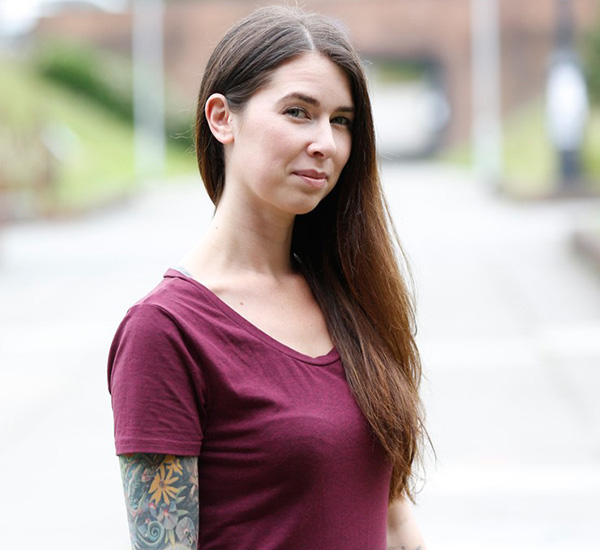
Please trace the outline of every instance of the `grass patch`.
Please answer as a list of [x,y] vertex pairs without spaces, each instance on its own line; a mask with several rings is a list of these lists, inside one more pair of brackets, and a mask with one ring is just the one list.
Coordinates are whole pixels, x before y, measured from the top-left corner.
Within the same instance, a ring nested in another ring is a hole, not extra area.
[[504,151],[504,175],[502,189],[510,195],[525,197],[543,196],[552,192],[555,182],[557,170],[555,154],[546,131],[545,116],[545,109],[542,101],[537,101],[520,109],[507,118],[504,127],[503,145]]
[[[502,188],[507,194],[521,198],[534,198],[546,196],[557,190],[558,159],[547,134],[544,101],[540,99],[514,112],[504,121],[503,136],[504,170]],[[591,189],[600,190],[600,106],[595,106],[591,111],[582,152],[583,178]],[[461,144],[443,153],[442,160],[463,166],[469,166],[472,160],[470,144]]]
[[591,180],[596,189],[600,189],[600,105],[596,105],[592,110],[588,124],[585,144],[582,156],[586,174]]
[[[133,147],[133,131],[131,125],[107,109],[100,107],[90,99],[40,77],[28,64],[5,59],[0,61],[0,123],[5,134],[13,136],[10,143],[37,144],[40,155],[50,150],[51,176],[42,199],[42,210],[50,212],[72,212],[98,205],[133,191],[136,187]],[[195,171],[194,154],[170,144],[167,148],[166,177]],[[16,148],[12,161],[17,165],[32,152]],[[31,181],[31,188],[39,188],[36,181]]]

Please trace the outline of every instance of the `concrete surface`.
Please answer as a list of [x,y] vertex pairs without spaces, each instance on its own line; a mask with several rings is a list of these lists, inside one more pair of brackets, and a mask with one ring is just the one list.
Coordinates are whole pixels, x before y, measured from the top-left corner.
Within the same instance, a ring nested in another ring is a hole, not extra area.
[[[591,199],[535,204],[512,204],[493,195],[467,174],[434,165],[384,165],[384,178],[391,209],[413,270],[418,295],[419,337],[426,377],[423,387],[430,433],[436,448],[438,462],[428,459],[425,484],[418,501],[417,513],[430,550],[538,550],[600,549],[600,278],[571,252],[568,239],[578,219],[594,206]],[[129,546],[118,464],[113,451],[111,413],[105,375],[106,354],[113,334],[126,309],[159,281],[166,268],[176,263],[208,221],[212,207],[194,178],[159,188],[149,188],[137,200],[81,220],[30,223],[3,228],[0,237],[0,470],[3,474],[1,507],[2,548],[81,550],[126,550]]]

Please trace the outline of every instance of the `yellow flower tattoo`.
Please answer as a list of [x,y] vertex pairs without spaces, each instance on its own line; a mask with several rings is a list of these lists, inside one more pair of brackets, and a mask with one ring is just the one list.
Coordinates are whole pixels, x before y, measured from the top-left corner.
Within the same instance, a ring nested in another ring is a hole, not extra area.
[[174,498],[178,494],[178,489],[171,486],[180,478],[174,476],[172,471],[165,472],[165,470],[161,468],[157,472],[150,487],[151,501],[155,501],[158,505],[162,499],[167,505],[170,503],[170,499]]
[[183,471],[181,463],[179,459],[172,455],[167,455],[162,464],[161,467],[165,467],[173,473],[183,474]]

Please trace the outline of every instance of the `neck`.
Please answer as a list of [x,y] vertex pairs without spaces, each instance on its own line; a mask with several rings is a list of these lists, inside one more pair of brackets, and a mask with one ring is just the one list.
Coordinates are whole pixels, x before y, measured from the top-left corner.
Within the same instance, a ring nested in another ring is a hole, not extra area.
[[198,244],[183,260],[183,265],[187,266],[193,274],[211,279],[222,274],[244,273],[268,276],[278,278],[290,274],[293,270],[291,259],[291,244],[293,227],[295,216],[263,210],[258,211],[239,201],[224,200],[224,195],[217,208],[214,216],[203,238]]

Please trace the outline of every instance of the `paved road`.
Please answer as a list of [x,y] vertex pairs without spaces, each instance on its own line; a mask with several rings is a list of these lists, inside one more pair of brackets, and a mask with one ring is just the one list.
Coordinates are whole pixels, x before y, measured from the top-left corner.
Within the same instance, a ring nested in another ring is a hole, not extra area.
[[387,170],[389,200],[409,254],[412,258],[418,290],[420,319],[420,344],[428,379],[424,385],[431,433],[438,455],[437,467],[430,466],[419,512],[434,549],[600,549],[600,277],[572,253],[569,241],[573,227],[599,205],[584,201],[515,205],[497,198],[461,175],[429,168]]
[[[513,204],[495,197],[463,173],[432,165],[385,165],[386,188],[393,215],[411,262],[418,292],[419,338],[427,378],[423,387],[430,431],[438,456],[436,465],[430,458],[417,512],[432,550],[502,550],[592,550],[600,547],[600,277],[570,252],[569,236],[574,226],[594,205],[589,200],[538,204]],[[127,550],[127,535],[117,462],[113,455],[111,417],[105,379],[106,354],[113,332],[128,306],[154,285],[168,266],[175,264],[210,218],[211,207],[198,184],[184,181],[143,193],[139,199],[82,220],[25,224],[5,229],[0,238],[0,469],[3,473],[2,547],[59,550]]]

